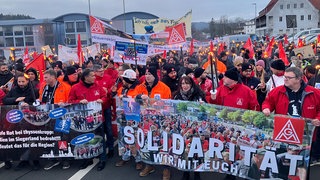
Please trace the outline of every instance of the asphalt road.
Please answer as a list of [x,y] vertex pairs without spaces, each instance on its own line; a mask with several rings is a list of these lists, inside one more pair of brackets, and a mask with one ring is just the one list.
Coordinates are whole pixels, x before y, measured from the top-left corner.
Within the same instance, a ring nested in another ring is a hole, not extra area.
[[[115,167],[115,163],[121,159],[117,156],[113,156],[115,157],[108,159],[105,169],[101,171],[96,170],[97,159],[94,160],[94,164],[90,166],[84,170],[79,170],[80,161],[71,161],[71,167],[66,170],[62,170],[61,165],[55,167],[47,171],[42,169],[35,171],[30,167],[27,167],[19,171],[15,171],[14,169],[7,170],[3,167],[4,163],[0,163],[0,180],[61,180],[80,180],[78,179],[87,180],[161,180],[163,167],[159,166],[156,166],[156,172],[153,173],[145,177],[139,177],[139,172],[135,168],[135,164],[133,160],[122,167]],[[217,180],[222,180],[225,178],[225,174],[214,173],[207,172],[209,173],[201,173],[201,179],[204,180],[214,179]],[[320,165],[311,167],[310,176],[310,180],[319,180],[320,174]],[[182,172],[175,169],[171,168],[171,180],[180,180],[182,176]],[[41,160],[40,163],[42,167],[46,164],[46,160]],[[193,173],[191,173],[191,179],[193,179]],[[18,164],[14,161],[14,165]]]

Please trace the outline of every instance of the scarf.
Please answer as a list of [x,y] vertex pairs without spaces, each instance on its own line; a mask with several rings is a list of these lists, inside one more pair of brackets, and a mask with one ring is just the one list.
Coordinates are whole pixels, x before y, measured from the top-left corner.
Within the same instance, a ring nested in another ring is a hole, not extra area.
[[185,92],[181,89],[180,88],[180,93],[183,100],[190,100],[190,98],[193,94],[194,90],[193,86],[191,89],[186,92]]

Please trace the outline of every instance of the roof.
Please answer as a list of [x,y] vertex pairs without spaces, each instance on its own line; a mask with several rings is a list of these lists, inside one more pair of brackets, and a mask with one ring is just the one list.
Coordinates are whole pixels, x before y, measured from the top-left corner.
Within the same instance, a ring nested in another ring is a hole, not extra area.
[[4,26],[8,25],[12,26],[13,25],[32,25],[39,24],[52,23],[52,19],[21,19],[17,20],[1,20],[0,22],[0,26]]
[[318,0],[309,0],[312,5],[317,9],[320,10],[320,1]]
[[142,19],[158,19],[159,17],[149,13],[144,12],[140,12],[134,11],[136,12],[128,12],[124,14],[121,14],[117,16],[112,18],[112,20],[122,20],[124,19],[129,20],[133,19],[133,17],[139,18]]
[[[279,0],[271,0],[265,8],[259,12],[259,17],[266,15],[275,5],[278,1]],[[320,10],[320,0],[309,0],[309,1],[316,9]]]

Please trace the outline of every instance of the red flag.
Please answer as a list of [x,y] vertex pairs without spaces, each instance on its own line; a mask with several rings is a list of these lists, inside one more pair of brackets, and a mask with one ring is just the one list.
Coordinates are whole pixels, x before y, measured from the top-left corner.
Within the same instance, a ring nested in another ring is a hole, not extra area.
[[253,59],[254,55],[254,51],[253,47],[250,36],[248,39],[249,40],[247,40],[245,45],[243,46],[244,48],[249,50],[250,51],[249,55],[250,59]]
[[288,38],[286,34],[284,36],[284,44],[289,44]]
[[285,51],[283,47],[282,42],[279,42],[278,46],[279,50],[279,58],[283,61],[286,66],[290,65],[289,64],[289,62],[286,55]]
[[32,58],[35,59],[38,57],[38,54],[35,50],[32,54]]
[[273,46],[275,41],[274,36],[269,43],[266,49],[265,50],[264,56],[265,58],[270,57],[271,57]]
[[224,51],[224,43],[219,43],[219,46],[217,54],[220,55],[220,53]]
[[79,33],[78,35],[78,40],[77,53],[79,61],[79,65],[81,68],[84,61],[84,59],[81,43],[81,38]]
[[317,42],[316,47],[319,46],[320,46],[320,34],[318,34],[317,37]]
[[92,16],[90,16],[90,29],[92,34],[103,34],[105,33],[105,29],[101,21],[98,19]]
[[214,50],[214,46],[212,41],[210,41],[210,52],[213,52]]
[[28,64],[30,62],[30,58],[28,52],[28,45],[25,50],[23,58],[23,62],[24,64]]
[[42,70],[46,69],[45,68],[45,61],[43,53],[39,54],[41,55],[37,55],[39,56],[37,57],[31,62],[26,66],[26,70],[32,67],[33,68],[39,71]]
[[192,38],[190,48],[189,54],[191,57],[194,52],[194,41]]
[[165,30],[167,32],[169,32],[169,38],[167,38],[167,44],[171,45],[172,44],[177,44],[186,42],[185,31],[184,23],[180,23],[180,24],[170,27],[166,27]]
[[163,52],[163,59],[166,59],[167,55],[167,53],[165,49]]
[[300,38],[298,38],[298,48],[305,46],[304,45],[303,40]]

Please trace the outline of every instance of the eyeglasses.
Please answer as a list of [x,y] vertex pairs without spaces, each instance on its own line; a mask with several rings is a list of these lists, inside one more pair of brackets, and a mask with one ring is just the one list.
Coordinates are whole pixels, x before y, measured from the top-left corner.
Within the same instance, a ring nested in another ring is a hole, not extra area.
[[284,76],[284,78],[288,80],[296,78],[297,77]]

